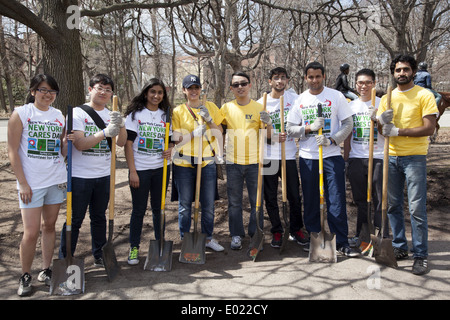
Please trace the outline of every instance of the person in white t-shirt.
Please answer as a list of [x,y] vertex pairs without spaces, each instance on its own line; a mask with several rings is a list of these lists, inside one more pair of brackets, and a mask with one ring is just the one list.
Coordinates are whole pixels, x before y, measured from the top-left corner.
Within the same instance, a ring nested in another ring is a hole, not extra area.
[[[111,100],[114,88],[114,84],[111,78],[102,74],[96,74],[90,81],[89,87],[90,101],[88,105],[97,113],[107,126],[103,130],[99,128],[89,114],[79,107],[73,109],[73,133],[74,137],[72,159],[72,228],[71,251],[73,256],[75,251],[79,234],[79,231],[89,206],[89,215],[91,222],[92,251],[95,266],[103,267],[102,248],[106,243],[106,211],[109,203],[111,158],[111,150],[108,143],[107,138],[118,136],[116,144],[123,147],[127,138],[124,119],[118,111],[109,111],[106,106]],[[61,234],[61,240],[59,257],[63,259],[66,255],[66,224],[64,224]]]
[[[129,104],[125,113],[126,117],[127,141],[125,145],[125,155],[129,170],[129,181],[133,207],[130,219],[130,249],[128,257],[128,264],[133,265],[139,264],[139,249],[144,216],[147,209],[148,199],[150,194],[151,210],[152,210],[155,239],[160,240],[160,229],[163,173],[164,158],[170,160],[173,145],[170,141],[168,150],[164,150],[166,125],[170,120],[171,107],[165,85],[161,80],[153,78]],[[168,167],[166,181],[169,181],[170,172]]]
[[[354,113],[353,118],[353,133],[344,141],[344,160],[348,163],[347,174],[352,191],[353,200],[357,207],[357,220],[355,237],[349,240],[351,245],[356,245],[361,229],[362,224],[367,222],[368,203],[367,202],[369,146],[371,119],[375,120],[374,127],[373,162],[372,179],[372,201],[374,209],[373,221],[374,227],[381,228],[381,210],[382,190],[384,137],[378,133],[376,114],[381,98],[376,97],[375,102],[375,106],[372,106],[371,99],[372,90],[376,85],[376,77],[374,72],[369,69],[361,69],[356,74],[356,89],[359,95],[359,99],[352,101],[349,105],[352,109]],[[388,228],[384,228],[387,237]]]
[[[265,152],[264,158],[269,162],[264,164],[264,172],[263,176],[264,190],[264,200],[267,212],[272,225],[271,232],[273,236],[271,246],[277,248],[282,246],[282,240],[283,228],[280,217],[278,202],[278,178],[281,177],[281,143],[285,142],[286,168],[286,185],[287,199],[289,203],[289,212],[290,230],[284,230],[290,233],[290,238],[295,239],[298,243],[303,245],[307,243],[307,239],[301,229],[303,228],[302,209],[298,171],[296,163],[297,145],[293,137],[286,139],[286,132],[280,134],[280,127],[281,121],[286,121],[289,112],[293,106],[298,95],[292,92],[286,90],[289,83],[289,78],[286,68],[278,67],[270,70],[268,82],[271,88],[271,92],[267,96],[266,110],[270,116],[273,128],[273,134],[269,144],[265,145]],[[284,115],[280,116],[280,97],[283,96],[284,102]],[[263,97],[256,102],[263,103]]]
[[42,268],[38,276],[38,280],[50,286],[51,276],[50,266],[55,246],[55,227],[61,203],[64,201],[67,178],[67,173],[63,157],[67,154],[67,141],[64,134],[65,126],[65,120],[61,111],[51,106],[60,90],[55,79],[49,75],[39,74],[32,79],[30,85],[30,94],[25,105],[14,110],[8,122],[8,152],[11,165],[17,179],[17,185],[24,232],[20,247],[20,258],[22,269],[22,275],[19,282],[18,296],[24,296],[32,294],[31,278],[31,268],[35,253],[37,241],[41,232]]
[[[327,220],[331,232],[336,234],[336,245],[339,252],[353,258],[359,255],[348,243],[348,226],[346,206],[345,179],[345,163],[341,154],[340,145],[352,131],[353,125],[352,117],[353,113],[349,107],[347,101],[341,92],[324,86],[325,70],[319,62],[312,62],[305,67],[305,79],[310,89],[300,95],[288,116],[287,132],[290,137],[299,138],[299,167],[302,186],[304,206],[304,223],[308,233],[321,231],[320,219],[319,166],[319,145],[323,145],[323,159],[324,187],[327,211],[328,211]],[[318,104],[322,105],[323,117],[318,117]],[[322,135],[318,135],[317,131],[323,127]],[[309,246],[305,246],[305,250],[309,250]]]

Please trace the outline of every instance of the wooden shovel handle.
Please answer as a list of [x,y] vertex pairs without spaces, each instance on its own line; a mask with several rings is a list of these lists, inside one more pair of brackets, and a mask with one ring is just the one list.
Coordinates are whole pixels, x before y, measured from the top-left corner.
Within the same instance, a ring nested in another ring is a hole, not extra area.
[[[367,198],[367,202],[371,203],[372,191],[373,169],[373,161],[374,139],[374,129],[375,125],[374,121],[371,120],[370,128],[369,145],[369,152],[368,173],[368,179]],[[374,88],[372,89],[371,104],[373,108],[375,108],[376,100],[376,89]]]
[[[260,126],[259,147],[259,151],[258,172],[257,188],[256,207],[260,208],[261,204],[262,184],[262,173],[264,157],[264,152],[265,130],[265,125],[261,120],[260,122]],[[264,93],[263,98],[263,110],[266,111],[267,99],[267,93]],[[259,212],[257,212],[258,216]]]
[[[281,169],[282,191],[282,201],[285,202],[287,201],[286,178],[286,159],[285,146],[285,142],[284,140],[281,144]],[[284,102],[284,96],[281,96],[280,99],[280,133],[285,133]]]
[[[389,138],[390,137],[386,136],[384,142],[384,152],[383,169],[383,173],[382,196],[382,223],[381,228],[383,228],[386,220],[388,203],[387,199],[388,177],[388,173],[389,151]],[[388,85],[387,96],[387,105],[386,110],[387,110],[391,109],[391,105],[392,87]]]

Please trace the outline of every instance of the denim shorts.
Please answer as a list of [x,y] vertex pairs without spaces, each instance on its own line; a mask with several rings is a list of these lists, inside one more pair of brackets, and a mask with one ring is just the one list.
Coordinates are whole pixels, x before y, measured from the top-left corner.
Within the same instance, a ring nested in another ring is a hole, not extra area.
[[20,198],[20,192],[19,195],[19,206],[21,209],[42,207],[42,206],[47,205],[59,204],[63,202],[65,198],[66,192],[66,188],[64,184],[55,185],[45,188],[38,189],[32,190],[33,192],[31,200],[27,205]]

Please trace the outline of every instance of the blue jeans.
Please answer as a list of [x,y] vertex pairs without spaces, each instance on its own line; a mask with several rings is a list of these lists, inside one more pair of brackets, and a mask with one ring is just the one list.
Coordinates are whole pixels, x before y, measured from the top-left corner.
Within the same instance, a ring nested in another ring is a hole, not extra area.
[[[324,189],[327,211],[327,219],[330,231],[336,234],[336,241],[337,247],[348,246],[348,227],[346,205],[345,172],[345,163],[341,155],[332,157],[325,158],[323,162],[324,180]],[[315,232],[317,233],[321,231],[320,220],[320,201],[319,178],[319,161],[309,159],[299,158],[299,165],[303,196],[304,210],[304,223],[308,232]]]
[[408,251],[408,247],[405,232],[405,225],[403,208],[404,190],[405,180],[406,182],[408,199],[409,211],[411,218],[413,256],[425,258],[428,256],[428,233],[426,203],[427,191],[426,168],[426,155],[413,155],[411,156],[389,156],[388,195],[388,215],[393,235],[393,247]]
[[[185,167],[174,165],[173,168],[173,174],[174,184],[177,189],[179,205],[178,211],[180,235],[182,239],[185,233],[190,231],[191,223],[192,202],[194,202],[197,168]],[[212,162],[201,169],[200,201],[201,209],[201,233],[206,234],[208,240],[212,238],[214,223],[214,205],[216,190],[216,164]]]
[[[86,214],[87,209],[89,205],[92,253],[95,259],[102,258],[102,248],[106,243],[106,211],[108,207],[110,191],[110,176],[88,179],[72,177],[72,226],[71,247],[72,255],[74,255],[81,226]],[[63,259],[66,255],[66,223],[64,223],[61,235],[61,241],[59,257]]]
[[[133,206],[130,219],[130,234],[129,238],[130,242],[130,247],[137,247],[139,248],[143,224],[144,215],[147,209],[149,194],[150,196],[150,201],[153,218],[153,226],[156,241],[160,239],[161,204],[162,196],[163,167],[157,169],[153,169],[138,171],[137,172],[139,179],[139,188],[134,188],[130,186]],[[166,191],[170,175],[170,171],[168,166],[167,175]]]
[[[243,198],[243,184],[246,183],[251,210],[248,227],[248,234],[251,238],[256,231],[256,202],[258,173],[258,164],[243,165],[227,163],[226,167],[227,173],[227,189],[228,203],[229,225],[230,235],[245,237],[245,232],[243,222],[243,208],[242,204]],[[263,226],[263,204],[262,193],[261,198],[260,223],[261,229]]]

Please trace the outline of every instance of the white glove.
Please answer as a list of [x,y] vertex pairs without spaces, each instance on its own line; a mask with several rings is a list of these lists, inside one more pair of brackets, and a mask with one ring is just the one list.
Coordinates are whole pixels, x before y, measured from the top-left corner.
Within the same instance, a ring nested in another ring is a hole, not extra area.
[[194,137],[199,137],[204,135],[206,131],[206,126],[207,125],[203,124],[198,126],[193,130],[193,133],[192,131]]
[[387,137],[394,136],[398,136],[399,130],[393,123],[389,123],[384,125],[383,124],[382,131],[383,135]]
[[321,145],[327,147],[331,145],[331,143],[330,139],[323,135],[318,135],[314,138],[316,138],[316,142],[319,147]]
[[109,113],[110,119],[110,123],[114,124],[122,128],[125,126],[125,119],[121,116],[120,112],[116,111],[112,111]]
[[217,164],[221,165],[225,163],[224,158],[222,156],[218,156],[216,157],[217,163]]
[[375,109],[373,106],[369,106],[368,108],[368,112],[372,121],[377,122],[377,118],[376,116],[378,109]]
[[388,110],[387,110],[380,115],[378,119],[381,124],[384,125],[389,123],[392,122],[393,118],[393,111],[394,110],[390,109]]
[[210,123],[212,121],[212,117],[211,117],[207,108],[205,108],[207,107],[203,105],[199,107],[199,115],[208,123]]
[[286,128],[286,132],[290,138],[300,138],[304,137],[305,128],[302,126],[288,125]]
[[313,131],[317,131],[321,128],[323,128],[324,124],[324,118],[322,117],[317,117],[313,123],[313,124],[310,125],[310,130]]
[[260,120],[267,125],[271,125],[272,124],[272,120],[271,119],[269,113],[268,113],[265,111],[261,111],[260,114]]
[[111,123],[103,130],[104,135],[107,137],[114,137],[118,135],[120,131],[120,129],[118,125]]

